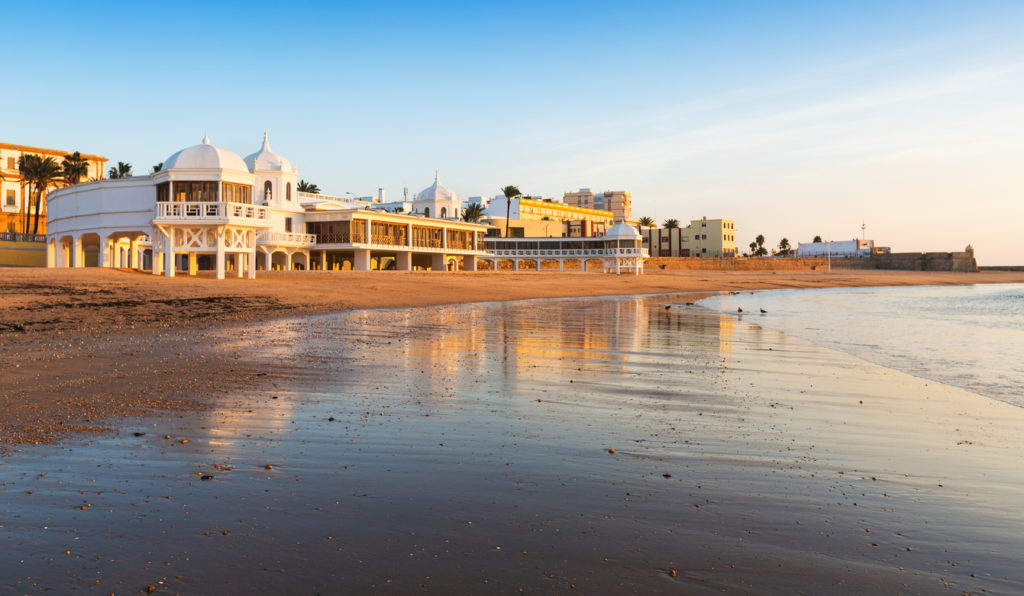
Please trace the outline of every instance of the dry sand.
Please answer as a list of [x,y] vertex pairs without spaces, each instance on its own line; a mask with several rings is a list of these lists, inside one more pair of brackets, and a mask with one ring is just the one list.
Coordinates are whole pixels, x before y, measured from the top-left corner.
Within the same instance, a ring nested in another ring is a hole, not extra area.
[[0,379],[0,449],[12,444],[49,442],[74,431],[106,430],[114,419],[153,409],[199,408],[205,398],[239,386],[256,386],[266,380],[246,367],[218,359],[206,359],[202,351],[211,340],[201,331],[228,325],[240,325],[282,317],[364,308],[406,307],[530,298],[671,293],[708,294],[732,290],[830,287],[1024,282],[1024,272],[945,273],[876,271],[796,271],[758,272],[656,271],[637,277],[591,273],[505,272],[441,273],[413,272],[261,272],[256,280],[235,279],[217,280],[209,276],[169,278],[131,271],[92,269],[32,269],[0,268],[0,360],[6,364]]

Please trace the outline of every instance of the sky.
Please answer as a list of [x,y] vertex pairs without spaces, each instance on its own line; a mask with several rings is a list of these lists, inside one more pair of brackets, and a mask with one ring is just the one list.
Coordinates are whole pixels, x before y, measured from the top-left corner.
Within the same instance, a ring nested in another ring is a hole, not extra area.
[[430,186],[434,175],[463,197],[494,194],[513,183],[525,193],[555,198],[584,187],[632,192],[634,215],[686,221],[702,217],[735,219],[740,249],[762,233],[770,244],[860,237],[863,222],[868,238],[895,251],[953,251],[972,244],[980,265],[1024,265],[1024,34],[1023,2],[670,2],[357,2],[11,3],[5,10],[5,37],[6,57],[1,142],[83,151],[134,164],[137,174],[208,135],[213,143],[245,156],[258,150],[265,130],[275,151],[298,165],[300,178],[317,183],[325,194],[372,195],[382,186],[392,201]]

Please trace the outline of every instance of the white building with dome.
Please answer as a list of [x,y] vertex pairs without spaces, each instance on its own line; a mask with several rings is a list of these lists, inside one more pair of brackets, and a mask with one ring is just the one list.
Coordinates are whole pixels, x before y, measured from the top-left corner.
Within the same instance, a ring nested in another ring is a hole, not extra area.
[[454,271],[477,269],[478,259],[485,259],[497,270],[499,261],[510,261],[517,270],[523,261],[531,261],[539,271],[543,261],[557,261],[560,270],[566,261],[576,261],[585,272],[589,261],[600,261],[603,271],[641,273],[645,255],[636,230],[624,224],[613,227],[606,236],[587,238],[526,238],[485,240],[487,225],[459,221],[462,206],[458,195],[440,183],[437,173],[434,184],[417,194],[411,214],[388,212],[375,203],[297,191],[298,168],[272,150],[266,133],[259,150],[243,159],[232,151],[213,145],[208,138],[168,156],[159,172],[146,176],[96,180],[63,188],[48,194],[47,261],[48,267],[84,267],[92,254],[96,266],[150,270],[153,274],[171,276],[179,272],[195,275],[202,270],[214,271],[219,280],[229,275],[255,277],[257,269],[369,270],[374,269]]

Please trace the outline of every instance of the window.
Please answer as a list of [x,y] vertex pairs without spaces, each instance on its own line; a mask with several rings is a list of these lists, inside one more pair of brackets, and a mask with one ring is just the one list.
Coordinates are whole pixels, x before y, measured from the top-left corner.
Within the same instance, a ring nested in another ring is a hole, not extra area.
[[290,182],[286,184],[286,200],[290,202],[292,199],[292,187]]
[[702,248],[701,250],[702,254],[706,254],[707,253],[707,249],[706,248]]
[[265,202],[269,204],[272,199],[272,184],[270,181],[266,181],[264,185],[264,198]]
[[447,211],[445,207],[442,207],[440,214],[441,219],[442,218],[446,218],[447,216]]
[[156,190],[156,200],[159,202],[166,202],[169,200],[170,188],[170,183],[162,183],[157,185]]
[[706,222],[702,222],[701,227],[706,227]]
[[13,170],[16,169],[16,162],[15,158],[11,157],[8,157],[7,162],[7,169]]
[[430,218],[430,211],[429,207],[428,207],[424,209],[425,218],[426,217]]
[[289,233],[292,232],[292,218],[290,217],[286,217],[284,221],[285,232]]
[[229,202],[251,204],[251,186],[224,182],[223,185],[224,201]]
[[16,191],[8,189],[6,193],[6,199],[5,206],[10,207],[16,207]]
[[701,236],[701,240],[702,239],[706,240],[708,235],[704,234]]

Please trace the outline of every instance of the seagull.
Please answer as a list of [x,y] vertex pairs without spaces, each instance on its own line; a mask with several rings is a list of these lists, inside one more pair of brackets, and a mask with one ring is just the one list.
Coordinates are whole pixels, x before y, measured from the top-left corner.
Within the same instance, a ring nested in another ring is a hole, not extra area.
[[738,307],[737,312],[742,314],[743,312],[743,311],[742,307]]
[[763,314],[767,314],[767,312],[764,308],[760,308],[760,312],[763,316]]

